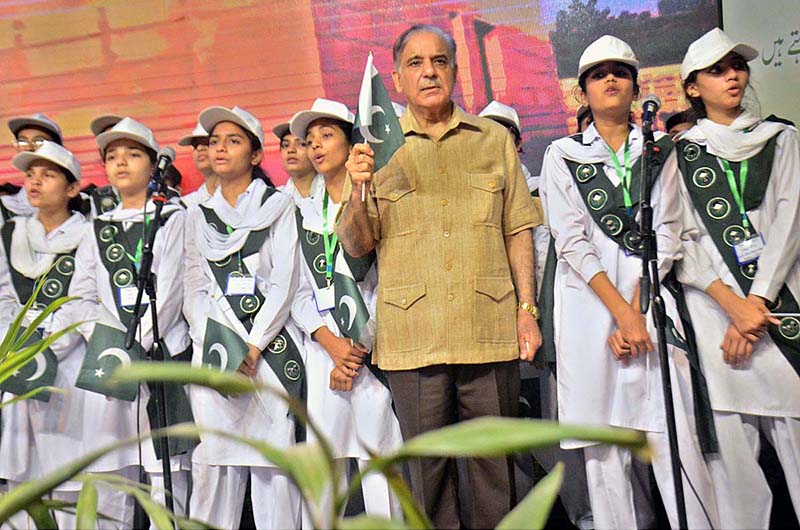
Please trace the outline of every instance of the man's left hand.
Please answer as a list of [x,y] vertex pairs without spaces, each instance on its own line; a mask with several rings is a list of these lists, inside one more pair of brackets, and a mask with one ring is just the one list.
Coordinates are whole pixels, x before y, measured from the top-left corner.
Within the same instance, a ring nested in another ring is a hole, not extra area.
[[532,363],[536,352],[542,344],[542,336],[536,320],[531,314],[519,308],[517,315],[517,328],[519,344],[519,355],[520,359]]

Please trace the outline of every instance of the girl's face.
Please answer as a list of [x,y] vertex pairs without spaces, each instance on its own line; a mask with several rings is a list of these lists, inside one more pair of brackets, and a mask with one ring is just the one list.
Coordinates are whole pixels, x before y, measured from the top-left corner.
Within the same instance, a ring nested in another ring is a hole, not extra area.
[[120,194],[129,197],[138,197],[146,193],[153,166],[150,156],[142,144],[129,139],[119,139],[110,143],[105,150],[104,159],[106,174],[110,183],[118,189]]
[[14,142],[14,146],[17,152],[22,152],[24,151],[33,152],[41,146],[44,141],[54,141],[53,135],[41,129],[33,127],[24,127],[17,132]]
[[283,167],[286,172],[292,176],[300,176],[308,174],[314,171],[311,161],[308,154],[306,141],[287,132],[282,138],[280,144],[280,154]]
[[250,175],[254,166],[258,165],[261,161],[263,151],[261,149],[253,150],[250,142],[244,130],[237,124],[230,122],[221,122],[215,126],[209,139],[209,156],[213,173],[223,180],[228,180],[238,178],[246,174]]
[[26,172],[26,177],[24,185],[30,204],[42,211],[52,211],[67,210],[70,199],[75,197],[79,194],[80,188],[78,182],[69,182],[63,169],[52,162],[45,160],[36,160],[31,163]]
[[202,175],[206,176],[212,173],[208,147],[209,141],[207,138],[198,138],[193,141],[192,159],[196,168]]
[[702,99],[708,114],[724,113],[739,109],[749,78],[748,66],[745,60],[738,54],[731,52],[715,64],[698,72],[696,81],[687,85],[686,92],[690,97]]
[[315,170],[327,177],[333,177],[343,170],[349,154],[350,143],[345,133],[333,120],[322,118],[312,122],[307,129],[306,140],[311,161]]
[[630,69],[624,64],[613,61],[606,61],[592,68],[587,74],[585,86],[586,88],[582,95],[582,104],[587,105],[595,116],[613,113],[623,115],[627,118],[635,96],[633,78]]

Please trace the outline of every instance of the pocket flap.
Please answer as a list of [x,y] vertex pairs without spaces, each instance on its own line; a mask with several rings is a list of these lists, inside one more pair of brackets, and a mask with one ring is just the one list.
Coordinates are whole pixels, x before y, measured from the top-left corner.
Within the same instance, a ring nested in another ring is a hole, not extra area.
[[483,190],[492,193],[504,190],[505,180],[501,175],[489,173],[469,173],[469,179],[470,185],[475,188]]
[[480,293],[487,295],[494,300],[499,302],[512,292],[515,289],[509,277],[475,277],[475,290]]
[[405,310],[407,309],[426,294],[426,283],[419,283],[414,285],[388,288],[383,288],[383,296],[384,302],[395,306]]
[[377,198],[395,202],[399,200],[399,199],[415,190],[413,185],[408,184],[407,186],[393,187],[391,188],[387,186],[381,187],[376,189],[376,194]]

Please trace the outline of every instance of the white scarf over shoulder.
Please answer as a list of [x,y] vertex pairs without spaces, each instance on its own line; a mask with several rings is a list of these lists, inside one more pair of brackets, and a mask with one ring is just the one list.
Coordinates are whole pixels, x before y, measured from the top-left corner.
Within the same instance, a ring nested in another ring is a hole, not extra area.
[[760,152],[769,139],[787,129],[794,129],[791,126],[777,122],[765,121],[749,111],[744,111],[729,125],[718,124],[708,119],[702,119],[692,128],[680,135],[680,140],[688,140],[705,146],[709,154],[734,162],[739,162],[752,157]]
[[[38,218],[38,214],[31,217],[16,217],[14,221],[15,225],[12,233],[10,262],[12,267],[28,278],[35,279],[40,277],[50,269],[56,255],[70,252],[78,246],[83,235],[80,224],[84,219],[83,215],[76,212],[57,229],[55,233],[48,238],[44,227]],[[75,225],[67,229],[61,230],[64,226],[70,224]]]
[[285,193],[276,190],[262,205],[262,198],[267,191],[267,185],[261,179],[254,179],[237,203],[236,207],[231,206],[222,195],[220,186],[215,193],[203,206],[211,208],[224,223],[233,230],[229,233],[223,234],[207,223],[202,222],[195,225],[197,246],[201,255],[208,260],[219,261],[242,248],[251,232],[261,230],[270,226],[289,208],[294,206],[292,199]]
[[[608,146],[598,132],[593,123],[582,133],[582,141],[576,141],[571,137],[564,137],[553,142],[550,147],[560,158],[588,164],[601,163],[612,166],[613,162]],[[630,160],[632,164],[641,156],[643,145],[643,136],[640,128],[632,124],[629,134],[629,140]],[[665,135],[656,131],[654,139],[658,140]]]

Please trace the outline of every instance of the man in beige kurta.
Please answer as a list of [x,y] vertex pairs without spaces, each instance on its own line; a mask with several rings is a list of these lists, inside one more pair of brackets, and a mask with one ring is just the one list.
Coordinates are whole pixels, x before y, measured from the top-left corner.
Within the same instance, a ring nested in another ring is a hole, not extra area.
[[[449,35],[432,26],[413,26],[399,37],[394,50],[395,69],[393,73],[396,89],[408,98],[409,107],[400,120],[406,142],[373,178],[372,150],[365,144],[356,145],[348,161],[350,181],[345,191],[347,202],[337,228],[346,251],[357,257],[377,248],[379,272],[376,343],[372,360],[386,373],[405,438],[463,420],[486,415],[516,416],[519,390],[519,358],[531,360],[542,341],[536,321],[532,228],[542,222],[531,202],[514,143],[505,128],[493,121],[467,114],[450,100],[456,73],[455,44]],[[412,490],[437,527],[494,527],[514,504],[513,469],[507,459],[468,461],[473,511],[470,521],[459,515],[456,462],[445,459],[428,459],[411,465]],[[361,201],[361,185],[369,186],[366,201]]]

